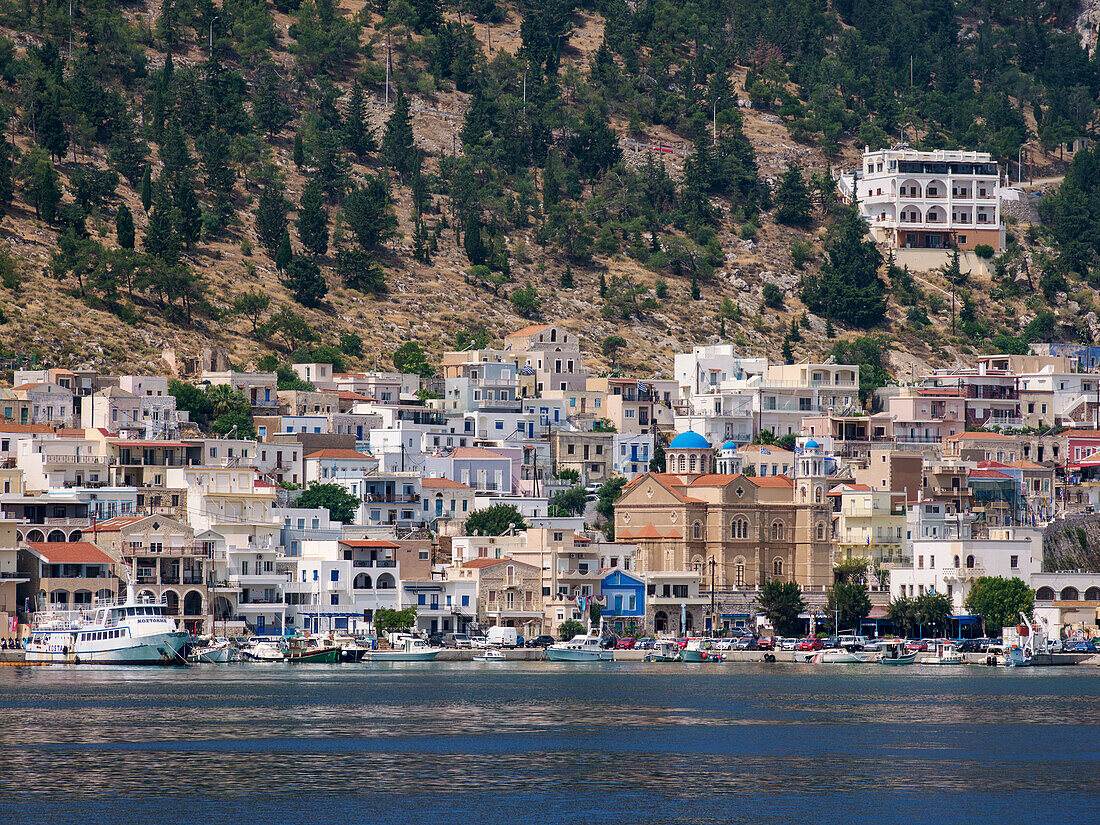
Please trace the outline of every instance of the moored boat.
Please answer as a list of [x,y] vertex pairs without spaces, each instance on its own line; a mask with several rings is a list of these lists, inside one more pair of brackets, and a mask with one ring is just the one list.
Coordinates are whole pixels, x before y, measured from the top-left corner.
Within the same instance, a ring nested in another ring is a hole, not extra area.
[[487,649],[477,656],[473,657],[473,661],[478,662],[505,662],[505,657],[503,652],[497,649]]
[[880,645],[882,652],[878,660],[880,664],[892,666],[910,665],[915,663],[917,656],[917,652],[909,653],[904,641],[898,640],[884,642]]
[[338,659],[340,650],[337,646],[325,643],[322,639],[318,644],[311,644],[309,639],[302,637],[289,637],[284,641],[285,661],[292,663],[335,663]]
[[190,635],[178,628],[176,621],[168,615],[165,604],[136,599],[133,586],[129,584],[124,601],[102,601],[87,609],[71,611],[50,611],[37,613],[33,616],[31,634],[25,645],[25,661],[29,663],[95,664],[154,664],[187,665],[184,650]]
[[712,662],[720,662],[722,659],[721,653],[714,646],[713,642],[709,639],[691,640],[682,651],[681,656],[683,661],[689,663]]
[[280,638],[257,636],[249,639],[246,645],[240,652],[241,658],[246,661],[261,662],[283,662],[286,657]]
[[920,664],[947,665],[962,664],[964,661],[956,646],[949,642],[941,642],[936,644],[935,651],[933,655],[922,657]]
[[366,651],[362,657],[365,662],[418,662],[433,661],[443,649],[430,647],[424,640],[417,637],[407,636],[400,639],[401,645],[395,649],[385,650]]
[[227,663],[232,661],[234,651],[228,639],[213,639],[209,643],[192,647],[188,659],[191,663]]
[[681,661],[681,652],[679,646],[674,640],[669,639],[667,640],[660,640],[655,643],[654,649],[646,654],[643,661],[650,662],[674,662]]
[[809,661],[816,664],[846,664],[865,663],[867,660],[865,655],[861,653],[848,651],[841,649],[819,650]]

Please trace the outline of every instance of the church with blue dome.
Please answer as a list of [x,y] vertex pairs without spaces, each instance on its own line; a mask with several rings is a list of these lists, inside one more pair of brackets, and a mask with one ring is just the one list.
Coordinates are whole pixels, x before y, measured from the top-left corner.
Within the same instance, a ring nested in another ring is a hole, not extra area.
[[672,441],[666,453],[666,464],[667,472],[678,474],[705,474],[713,472],[713,465],[714,457],[712,447],[705,437],[689,429],[677,435]]

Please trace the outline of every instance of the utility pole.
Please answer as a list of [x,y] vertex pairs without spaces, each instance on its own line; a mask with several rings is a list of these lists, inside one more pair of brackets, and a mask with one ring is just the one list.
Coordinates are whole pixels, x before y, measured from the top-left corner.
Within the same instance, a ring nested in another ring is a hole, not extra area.
[[211,21],[210,25],[209,34],[209,45],[211,60],[213,57],[213,31],[214,23],[220,19],[219,17],[215,16]]
[[389,103],[390,81],[391,59],[390,36],[389,32],[387,32],[386,47],[387,51],[386,64],[386,77],[385,100],[385,104],[388,108]]
[[715,588],[715,572],[716,562],[713,556],[709,562],[711,570],[711,612],[712,624],[711,628],[712,634],[717,629],[717,602]]
[[716,123],[716,110],[717,98],[713,101],[712,120],[712,142],[715,147],[717,142]]

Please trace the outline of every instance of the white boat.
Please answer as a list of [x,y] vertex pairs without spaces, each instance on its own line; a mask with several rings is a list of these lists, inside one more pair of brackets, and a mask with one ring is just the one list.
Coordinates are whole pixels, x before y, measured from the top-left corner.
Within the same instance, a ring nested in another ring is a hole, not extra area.
[[282,639],[278,637],[270,637],[258,636],[250,638],[240,654],[243,660],[257,662],[283,662],[286,658],[286,653],[282,643]]
[[842,649],[819,650],[809,661],[816,664],[844,664],[863,663],[867,661],[866,656],[861,653],[846,651]]
[[887,641],[880,644],[882,652],[878,660],[881,665],[895,666],[910,665],[915,663],[917,656],[917,652],[909,653],[904,641]]
[[922,657],[920,664],[946,665],[951,665],[962,664],[965,662],[954,644],[947,642],[941,642],[936,644],[935,651],[933,655]]
[[136,599],[132,584],[124,601],[102,601],[85,610],[39,612],[32,617],[32,631],[25,648],[27,662],[44,663],[92,664],[186,664],[184,648],[191,635],[178,628],[176,620],[168,615],[165,604]]
[[654,649],[646,654],[643,661],[650,662],[674,662],[681,661],[681,651],[677,642],[668,638],[667,640],[660,640],[655,643]]
[[209,644],[193,647],[188,658],[192,663],[227,663],[232,661],[234,651],[228,639],[215,639]]
[[362,659],[369,662],[406,662],[433,661],[444,648],[431,648],[426,641],[417,637],[407,636],[400,640],[401,646],[395,649],[370,651],[364,652]]
[[604,621],[601,617],[597,633],[593,634],[590,620],[587,633],[576,636],[569,640],[556,643],[546,648],[546,657],[548,661],[563,662],[600,662],[613,660],[613,651],[603,649],[601,643],[603,636]]
[[497,649],[488,649],[479,655],[472,658],[474,662],[505,662],[505,657],[503,652]]
[[717,649],[713,641],[709,639],[701,639],[688,642],[681,654],[682,661],[690,663],[709,662],[719,662],[723,660],[721,654]]

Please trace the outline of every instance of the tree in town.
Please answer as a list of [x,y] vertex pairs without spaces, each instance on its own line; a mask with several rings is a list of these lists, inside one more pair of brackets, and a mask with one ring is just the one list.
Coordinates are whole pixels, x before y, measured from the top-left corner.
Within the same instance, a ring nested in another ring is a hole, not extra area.
[[558,628],[558,636],[561,641],[568,641],[579,635],[585,634],[586,630],[585,626],[580,622],[574,619],[568,619],[560,624]]
[[627,346],[627,342],[623,337],[616,334],[613,334],[605,337],[601,343],[601,352],[608,361],[612,370],[616,369],[619,352]]
[[319,267],[309,256],[294,256],[286,268],[282,282],[292,294],[296,301],[306,307],[313,308],[320,306],[328,292],[328,285]]
[[776,206],[776,221],[785,225],[804,226],[810,223],[811,217],[812,205],[808,188],[799,168],[793,165],[788,167],[781,180],[775,196]]
[[296,500],[295,507],[308,509],[324,507],[329,513],[332,520],[341,522],[346,525],[354,523],[355,517],[361,502],[359,498],[351,493],[341,485],[333,483],[324,484],[313,481],[301,494]]
[[575,485],[579,483],[580,479],[580,473],[576,469],[570,468],[561,468],[556,472],[554,477],[557,479],[570,482]]
[[800,586],[794,582],[784,582],[777,579],[771,579],[764,584],[756,600],[777,634],[783,636],[793,636],[798,634],[801,628],[799,616],[805,609]]
[[496,504],[484,509],[476,511],[469,516],[465,523],[465,534],[470,535],[497,536],[502,535],[513,529],[518,531],[527,529],[528,524],[515,506],[510,504]]
[[662,473],[666,472],[667,461],[666,456],[666,452],[664,446],[658,443],[654,448],[653,456],[649,463],[648,471]]
[[596,510],[598,514],[608,521],[614,521],[614,506],[626,484],[626,479],[622,477],[616,477],[608,480],[599,486],[596,491],[597,499]]
[[950,620],[953,612],[952,601],[946,594],[933,591],[929,591],[914,598],[914,614],[920,634],[936,637],[946,636],[950,628]]
[[551,505],[561,516],[574,516],[583,514],[587,504],[587,495],[584,487],[578,485],[567,490],[556,493],[552,500]]
[[310,180],[304,188],[300,199],[296,224],[300,241],[305,248],[315,255],[323,255],[327,251],[329,239],[328,226],[328,216],[324,208],[323,195],[320,184],[317,180]]
[[1021,613],[1030,617],[1034,606],[1034,593],[1023,580],[1017,577],[1007,578],[996,576],[982,576],[975,581],[966,597],[965,606],[972,613],[982,617],[986,635],[999,636],[1003,627],[1015,625]]
[[126,204],[121,204],[116,213],[116,235],[119,246],[124,249],[133,250],[135,247],[135,231],[132,213]]
[[907,638],[916,636],[918,632],[917,609],[914,600],[903,596],[892,600],[887,609],[887,617],[890,621],[894,633]]
[[836,582],[828,595],[826,606],[826,613],[833,617],[836,627],[844,629],[851,628],[858,629],[871,610],[871,605],[866,585],[861,582]]
[[408,632],[415,626],[417,617],[417,609],[415,605],[404,609],[395,609],[383,608],[374,612],[373,621],[375,633],[380,637],[390,633]]
[[427,362],[426,355],[418,343],[411,341],[407,341],[394,351],[392,358],[395,368],[400,372],[408,374],[416,374],[426,378],[434,377],[435,369]]

